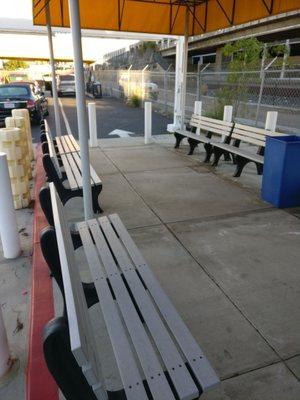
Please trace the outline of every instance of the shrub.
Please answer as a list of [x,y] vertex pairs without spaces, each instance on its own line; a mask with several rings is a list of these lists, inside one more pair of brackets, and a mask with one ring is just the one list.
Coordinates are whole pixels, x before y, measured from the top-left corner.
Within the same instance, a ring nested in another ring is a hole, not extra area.
[[136,108],[140,107],[141,103],[141,100],[139,96],[135,94],[131,96],[128,100],[128,104],[133,107]]

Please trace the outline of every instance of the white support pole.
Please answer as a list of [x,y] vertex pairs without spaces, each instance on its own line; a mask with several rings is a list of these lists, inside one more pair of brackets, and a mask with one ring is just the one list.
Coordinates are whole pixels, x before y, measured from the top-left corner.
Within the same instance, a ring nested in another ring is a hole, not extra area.
[[88,119],[85,96],[85,89],[82,50],[79,5],[79,0],[69,0],[69,12],[73,46],[74,56],[75,81],[78,128],[80,147],[80,151],[82,171],[83,190],[84,210],[85,220],[92,219],[94,215],[92,205],[91,181],[90,174],[89,149],[88,143],[89,133]]
[[48,41],[50,61],[52,81],[52,91],[54,110],[55,119],[56,135],[60,136],[62,131],[61,130],[61,124],[59,106],[57,90],[56,79],[55,67],[54,54],[52,37],[51,18],[49,7],[49,1],[45,0],[46,8],[47,29],[48,37]]
[[183,37],[181,37],[177,40],[176,47],[176,55],[175,76],[175,85],[174,106],[174,115],[173,124],[175,128],[180,128],[180,120],[181,112],[180,108],[181,102],[182,80],[181,68],[182,64],[183,52]]
[[0,306],[0,380],[8,371],[11,367],[12,362],[11,360],[9,348],[8,343],[7,335],[4,323],[2,312],[2,308]]
[[194,114],[201,116],[202,110],[202,101],[195,101],[194,106]]
[[6,153],[0,153],[0,202],[1,206],[0,209],[0,233],[2,244],[4,256],[6,258],[11,259],[15,258],[19,256],[21,252],[21,246],[16,217],[13,200],[12,190],[11,185],[8,168],[7,159]]
[[89,126],[90,138],[90,147],[96,147],[98,146],[97,133],[97,128],[96,109],[96,104],[93,102],[89,102],[88,105]]
[[144,111],[144,142],[145,144],[149,144],[151,142],[152,134],[152,103],[150,102],[145,102]]
[[274,132],[276,129],[277,120],[278,116],[278,112],[276,111],[271,111],[267,112],[267,113],[265,125],[265,129]]

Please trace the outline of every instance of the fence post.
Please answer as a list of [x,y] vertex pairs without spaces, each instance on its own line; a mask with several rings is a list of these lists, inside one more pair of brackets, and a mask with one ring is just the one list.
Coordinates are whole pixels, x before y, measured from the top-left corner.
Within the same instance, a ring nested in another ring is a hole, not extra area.
[[167,94],[168,88],[168,75],[167,71],[164,71],[164,110],[166,114],[168,110],[168,106],[167,102],[168,98],[168,92]]
[[6,153],[1,152],[0,155],[0,205],[1,203],[0,212],[0,233],[3,249],[4,257],[10,259],[16,258],[20,255],[21,251],[20,237],[19,236],[16,217],[14,206],[13,199],[11,184],[9,174],[7,159]]
[[89,121],[90,141],[90,147],[96,147],[98,146],[97,135],[97,129],[96,110],[96,104],[93,102],[89,102],[88,105],[88,115]]
[[264,87],[265,77],[265,71],[264,69],[261,73],[261,80],[259,94],[257,105],[256,111],[255,122],[255,126],[257,126],[259,113],[262,97]]
[[201,89],[200,82],[200,77],[201,73],[200,68],[201,64],[199,59],[197,66],[197,76],[196,91],[197,91],[196,94],[196,101],[199,101],[200,99],[200,87]]
[[278,116],[278,112],[276,111],[271,111],[267,112],[267,113],[265,125],[265,129],[274,132],[276,129],[277,120]]
[[149,144],[151,142],[152,130],[152,103],[150,102],[145,102],[144,111],[144,142],[145,144]]

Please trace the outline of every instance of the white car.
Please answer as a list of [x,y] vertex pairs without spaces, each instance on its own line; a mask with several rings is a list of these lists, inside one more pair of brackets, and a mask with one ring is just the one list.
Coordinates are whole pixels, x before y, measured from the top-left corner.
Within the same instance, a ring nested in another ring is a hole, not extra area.
[[76,91],[75,88],[75,76],[74,74],[70,74],[68,75],[58,75],[57,78],[57,88],[58,96],[67,95],[75,95]]

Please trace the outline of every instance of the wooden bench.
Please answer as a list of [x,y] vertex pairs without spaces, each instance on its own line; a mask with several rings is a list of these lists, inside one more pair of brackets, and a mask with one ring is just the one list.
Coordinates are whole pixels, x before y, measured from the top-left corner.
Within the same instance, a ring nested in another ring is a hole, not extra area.
[[[285,134],[236,123],[235,124],[231,135],[231,139],[230,143],[213,143],[213,151],[214,155],[213,166],[217,166],[221,155],[225,153],[229,153],[233,155],[236,166],[234,177],[239,177],[247,163],[252,162],[256,163],[257,172],[260,176],[263,172],[264,155],[266,136],[281,136]],[[254,146],[257,148],[256,152],[239,147],[243,143]]]
[[[158,282],[117,214],[78,223],[77,226],[86,259],[94,284],[94,288],[88,287],[82,282],[75,258],[73,243],[61,203],[52,184],[50,184],[51,200],[55,228],[49,227],[41,234],[41,244],[45,258],[51,270],[61,271],[61,278],[57,281],[62,290],[65,301],[65,312],[63,317],[50,321],[44,329],[44,355],[49,369],[67,400],[117,399],[138,400],[198,399],[201,393],[213,388],[219,383],[219,379],[197,343]],[[118,368],[122,386],[119,390],[111,391],[102,378],[101,365],[101,355],[97,349],[96,338],[101,334],[93,329],[89,310],[90,305],[98,307],[103,316],[113,351],[112,356]]]
[[[49,181],[54,183],[57,191],[64,205],[70,198],[77,197],[82,197],[83,195],[82,173],[81,162],[79,147],[76,141],[72,135],[66,135],[56,138],[54,142],[47,121],[45,121],[41,139],[43,134],[47,141],[42,143],[43,154],[43,165]],[[99,205],[98,198],[102,188],[102,183],[100,178],[95,171],[90,165],[93,210],[96,214],[103,211]]]
[[174,134],[176,141],[175,148],[178,148],[183,138],[186,137],[188,140],[190,147],[189,155],[192,155],[195,148],[199,143],[203,143],[206,152],[206,156],[204,162],[209,162],[212,154],[213,146],[211,143],[216,141],[212,137],[213,134],[222,137],[220,142],[229,143],[234,124],[233,122],[228,122],[224,121],[193,114],[189,123],[191,131],[187,130],[177,130]]

